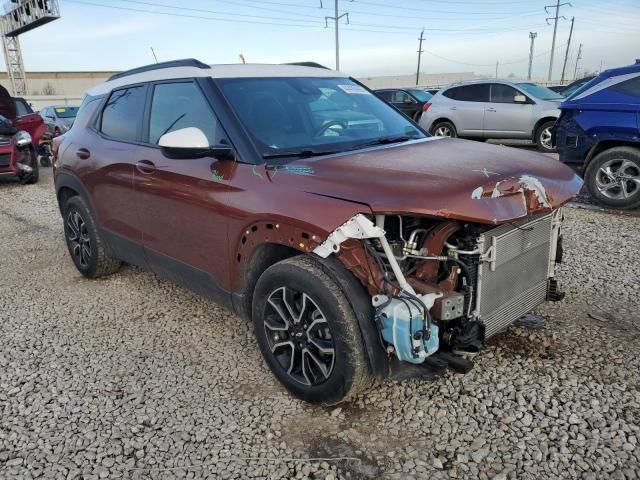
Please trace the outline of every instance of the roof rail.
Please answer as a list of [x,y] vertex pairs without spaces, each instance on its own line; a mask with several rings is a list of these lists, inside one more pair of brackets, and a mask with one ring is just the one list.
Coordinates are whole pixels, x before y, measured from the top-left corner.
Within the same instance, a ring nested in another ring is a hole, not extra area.
[[328,70],[330,70],[330,68],[315,62],[292,62],[290,63],[286,63],[283,65],[287,65],[302,66],[307,67],[320,68]]
[[208,69],[212,67],[196,59],[190,58],[192,59],[184,59],[164,62],[152,64],[128,70],[114,74],[107,79],[109,81],[128,76],[141,73],[168,68],[183,67],[195,67],[203,69]]

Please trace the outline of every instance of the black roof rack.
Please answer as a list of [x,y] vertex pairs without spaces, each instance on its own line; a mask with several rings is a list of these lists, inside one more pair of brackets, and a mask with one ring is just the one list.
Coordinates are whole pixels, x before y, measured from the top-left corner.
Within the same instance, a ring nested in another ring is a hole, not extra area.
[[195,67],[203,69],[208,69],[212,67],[196,59],[190,58],[192,59],[184,59],[164,62],[152,64],[117,73],[109,77],[108,80],[109,81],[128,76],[141,73],[168,68],[183,67]]
[[315,62],[293,62],[289,63],[285,63],[285,65],[291,65],[308,67],[319,68],[330,70],[329,68],[325,66]]

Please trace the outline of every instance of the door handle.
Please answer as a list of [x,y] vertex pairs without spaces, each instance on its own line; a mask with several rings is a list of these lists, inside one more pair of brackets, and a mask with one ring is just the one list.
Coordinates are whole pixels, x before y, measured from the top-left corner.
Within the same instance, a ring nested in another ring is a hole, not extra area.
[[496,112],[496,109],[494,108],[488,108],[487,111],[492,112]]
[[153,174],[156,169],[155,164],[152,162],[148,160],[139,160],[135,165],[137,170],[141,173],[146,175]]
[[449,109],[451,110],[457,110],[457,107],[454,106]]
[[78,158],[85,160],[89,158],[90,158],[91,154],[89,150],[85,148],[81,148],[77,150],[76,154]]

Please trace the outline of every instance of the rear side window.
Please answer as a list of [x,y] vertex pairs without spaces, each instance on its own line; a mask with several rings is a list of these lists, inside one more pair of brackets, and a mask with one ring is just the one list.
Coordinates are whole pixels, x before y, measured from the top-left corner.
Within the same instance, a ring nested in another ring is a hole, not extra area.
[[189,82],[158,84],[154,87],[150,118],[149,133],[149,143],[158,144],[160,137],[169,132],[189,127],[195,127],[201,130],[206,136],[210,145],[219,144],[220,131],[217,120],[203,95],[195,83]]
[[489,84],[476,84],[474,85],[469,85],[451,88],[444,92],[443,93],[444,96],[458,101],[481,102],[489,102]]
[[376,92],[376,95],[386,101],[389,102],[391,101],[392,93],[391,91],[383,91],[379,92]]
[[142,121],[145,103],[146,87],[142,86],[135,86],[113,91],[110,96],[103,110],[100,130],[106,135],[115,139],[126,141],[135,141],[138,137],[138,130]]
[[622,82],[611,87],[611,90],[627,95],[631,96],[640,97],[640,75],[630,79]]
[[16,116],[23,116],[32,113],[31,109],[25,101],[21,99],[17,99],[15,102],[16,110]]
[[413,101],[411,97],[405,92],[401,91],[394,91],[393,94],[392,99],[392,103],[412,103]]

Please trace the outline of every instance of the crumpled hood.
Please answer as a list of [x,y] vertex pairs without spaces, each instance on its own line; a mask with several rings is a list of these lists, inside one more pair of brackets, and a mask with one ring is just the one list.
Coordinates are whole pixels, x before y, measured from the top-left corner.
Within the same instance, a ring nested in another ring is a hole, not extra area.
[[552,210],[564,204],[579,192],[583,182],[571,169],[552,158],[530,151],[464,140],[432,137],[428,139],[323,157],[293,161],[284,166],[271,168],[269,176],[275,184],[317,195],[329,196],[367,205],[375,213],[412,213],[492,224],[508,222],[525,216]]

